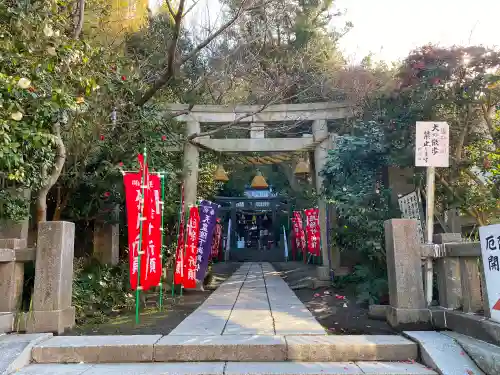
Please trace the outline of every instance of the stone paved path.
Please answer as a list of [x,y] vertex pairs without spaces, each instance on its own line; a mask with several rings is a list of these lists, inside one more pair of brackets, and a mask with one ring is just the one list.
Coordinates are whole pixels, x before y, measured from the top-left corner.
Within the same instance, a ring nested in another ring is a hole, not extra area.
[[321,335],[327,333],[269,263],[245,263],[213,293],[203,304],[172,331],[170,335],[208,336],[221,335]]

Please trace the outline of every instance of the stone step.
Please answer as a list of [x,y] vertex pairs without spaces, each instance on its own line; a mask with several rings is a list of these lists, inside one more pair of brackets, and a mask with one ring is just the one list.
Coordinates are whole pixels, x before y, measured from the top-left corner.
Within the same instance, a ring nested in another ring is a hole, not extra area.
[[35,345],[32,351],[32,360],[37,363],[110,363],[133,362],[175,362],[220,361],[274,362],[285,361],[316,362],[361,361],[402,361],[415,360],[418,355],[417,345],[408,339],[395,335],[298,336],[219,335],[215,336],[135,335],[133,336],[57,336]]
[[141,363],[119,364],[36,364],[30,365],[18,371],[16,375],[117,375],[138,375],[142,374],[155,375],[356,375],[360,374],[381,375],[437,375],[437,373],[417,363],[389,362],[335,362],[325,363],[277,362],[272,364],[261,362],[199,362],[197,363]]

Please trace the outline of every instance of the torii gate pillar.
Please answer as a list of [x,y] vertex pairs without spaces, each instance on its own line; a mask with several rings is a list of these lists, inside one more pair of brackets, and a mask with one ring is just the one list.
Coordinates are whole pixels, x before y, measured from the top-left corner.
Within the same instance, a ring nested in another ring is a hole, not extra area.
[[[316,146],[314,151],[315,175],[316,190],[318,195],[321,195],[323,187],[323,178],[319,173],[323,168],[326,162],[330,141],[328,135],[327,120],[313,120],[312,128],[314,141],[324,140]],[[324,199],[320,197],[318,201],[320,227],[321,245],[321,250],[323,265],[317,268],[318,276],[319,280],[330,280],[330,270],[331,254],[329,254],[327,219],[327,214],[326,203]]]
[[[196,203],[197,197],[198,170],[199,166],[199,151],[198,147],[190,142],[184,142],[183,165],[184,196],[186,212],[189,206]],[[187,140],[189,136],[200,133],[200,123],[196,121],[186,121],[185,134]]]

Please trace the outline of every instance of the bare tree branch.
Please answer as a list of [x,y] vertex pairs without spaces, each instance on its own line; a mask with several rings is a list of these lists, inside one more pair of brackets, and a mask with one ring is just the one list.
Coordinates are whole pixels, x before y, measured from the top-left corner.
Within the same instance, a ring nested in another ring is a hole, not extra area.
[[194,1],[192,5],[184,12],[183,17],[184,17],[191,12],[194,7],[198,4],[199,0],[195,0],[197,1]]
[[167,7],[169,11],[169,12],[174,19],[176,15],[173,9],[171,3],[170,5],[170,0],[166,0]]
[[74,16],[74,27],[73,38],[75,39],[79,39],[81,33],[83,28],[84,20],[85,0],[76,0]]
[[[174,76],[174,71],[173,64],[177,42],[179,35],[175,35],[175,30],[174,35],[168,55],[167,69],[155,82],[152,87],[148,90],[136,101],[136,105],[141,106],[143,105],[154,96],[156,92],[169,82]],[[243,1],[242,4],[231,18],[192,50],[191,52],[180,61],[179,66],[180,67],[197,55],[202,50],[216,38],[222,34],[227,29],[234,24],[239,17],[246,11],[253,9],[253,7],[245,8],[244,5],[247,1]],[[184,6],[185,0],[181,0],[177,14],[175,16],[175,28],[179,30],[182,19],[182,13]]]

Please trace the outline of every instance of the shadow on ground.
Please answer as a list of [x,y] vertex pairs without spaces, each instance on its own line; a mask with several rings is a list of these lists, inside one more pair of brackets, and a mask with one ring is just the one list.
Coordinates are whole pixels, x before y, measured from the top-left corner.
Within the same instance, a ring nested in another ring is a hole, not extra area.
[[182,297],[179,296],[172,298],[169,292],[165,301],[163,311],[159,311],[155,308],[144,309],[140,315],[140,323],[135,325],[135,311],[130,311],[126,312],[114,317],[110,317],[109,320],[101,324],[92,324],[80,326],[72,330],[65,333],[65,335],[119,335],[160,334],[164,335],[168,334],[189,315],[201,305],[216,288],[236,271],[243,263],[236,263],[228,262],[214,264],[212,268],[213,276],[211,281],[204,292],[200,291],[186,291]]
[[302,263],[302,262],[278,262],[272,264],[287,283],[293,289],[297,296],[311,312],[323,327],[328,330],[329,334],[392,334],[396,332],[384,321],[375,320],[368,317],[368,309],[365,307],[356,303],[356,294],[351,290],[342,290],[331,287],[323,287],[314,290],[306,287],[300,287],[306,284],[311,280],[316,278],[316,266]]

